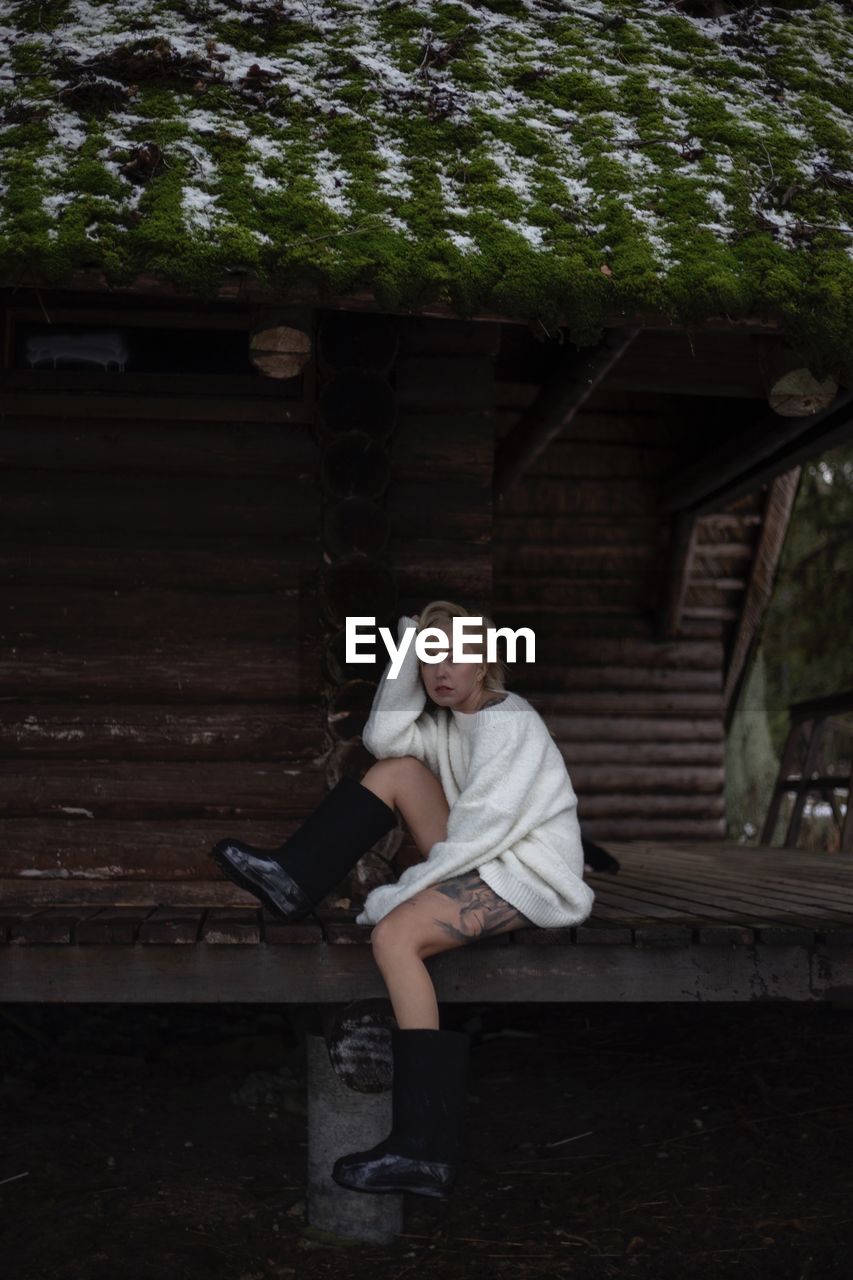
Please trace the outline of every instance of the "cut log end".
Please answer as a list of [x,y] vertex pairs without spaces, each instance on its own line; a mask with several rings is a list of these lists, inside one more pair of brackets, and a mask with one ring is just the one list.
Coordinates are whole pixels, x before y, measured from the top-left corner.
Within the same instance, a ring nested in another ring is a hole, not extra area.
[[838,384],[831,377],[819,382],[808,368],[802,367],[789,371],[775,381],[769,393],[769,403],[772,410],[780,416],[791,417],[805,417],[810,416],[829,407],[837,394]]
[[258,370],[267,376],[283,379],[295,377],[299,375],[311,357],[311,339],[308,333],[289,326],[276,326],[260,329],[253,333],[250,340],[250,359]]

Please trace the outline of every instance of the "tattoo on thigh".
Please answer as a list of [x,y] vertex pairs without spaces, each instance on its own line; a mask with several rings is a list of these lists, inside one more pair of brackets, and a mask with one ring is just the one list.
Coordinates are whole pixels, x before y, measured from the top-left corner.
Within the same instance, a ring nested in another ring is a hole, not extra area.
[[498,895],[483,881],[478,872],[474,870],[435,885],[434,889],[458,904],[458,923],[436,919],[435,923],[456,940],[466,940],[529,925],[533,923],[517,909]]

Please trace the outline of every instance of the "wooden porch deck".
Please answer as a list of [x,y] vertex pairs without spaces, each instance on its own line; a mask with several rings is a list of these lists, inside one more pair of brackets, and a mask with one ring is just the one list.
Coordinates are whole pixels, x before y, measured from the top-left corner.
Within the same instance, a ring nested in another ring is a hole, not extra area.
[[[853,1006],[853,860],[847,856],[707,843],[608,842],[606,847],[623,862],[619,875],[590,875],[597,897],[590,919],[574,929],[520,930],[433,957],[427,962],[440,1002],[520,1001],[825,1000]],[[355,924],[353,911],[322,912],[323,929],[312,919],[288,925],[251,906],[128,905],[117,888],[116,905],[86,904],[83,885],[79,904],[28,906],[24,883],[18,900],[0,905],[0,1001],[264,1002],[323,1003],[386,995],[369,946],[370,928]]]

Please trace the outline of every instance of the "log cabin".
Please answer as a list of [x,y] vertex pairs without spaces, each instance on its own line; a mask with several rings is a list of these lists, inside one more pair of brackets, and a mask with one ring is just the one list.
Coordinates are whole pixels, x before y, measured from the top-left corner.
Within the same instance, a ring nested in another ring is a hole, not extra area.
[[375,685],[342,649],[345,618],[369,613],[382,623],[445,596],[537,633],[537,665],[518,664],[509,681],[543,713],[570,769],[585,832],[621,857],[619,877],[597,875],[594,914],[575,930],[519,930],[431,960],[440,1001],[822,1000],[848,1005],[853,995],[853,879],[848,862],[726,841],[724,743],[770,596],[803,462],[851,436],[853,19],[844,3],[651,0],[631,12],[615,0],[585,6],[538,0],[216,4],[154,0],[78,5],[17,4],[3,20],[0,89],[0,433],[3,464],[0,848],[0,1001],[284,1001],[306,1033],[310,1224],[371,1242],[392,1240],[402,1223],[398,1196],[352,1206],[327,1175],[340,1144],[364,1148],[388,1129],[388,1095],[369,1097],[357,1041],[332,1057],[324,1042],[383,991],[353,904],[415,855],[402,828],[367,854],[316,923],[281,924],[215,873],[207,851],[224,834],[277,844],[345,771],[358,777],[371,760],[359,738]]
[[519,931],[433,962],[441,999],[849,999],[853,986],[853,875],[847,862],[727,841],[724,740],[760,631],[804,462],[853,435],[851,336],[853,325],[852,17],[844,4],[649,3],[630,16],[613,0],[586,7],[541,1],[214,5],[137,3],[17,7],[2,32],[0,191],[3,684],[0,874],[0,1000],[346,1000],[381,990],[355,910],[363,894],[417,856],[403,829],[366,855],[318,924],[277,924],[215,870],[208,849],[222,835],[278,844],[345,771],[359,777],[371,760],[359,737],[377,681],[344,659],[344,619],[368,614],[384,625],[440,596],[536,631],[537,663],[512,668],[509,683],[541,710],[568,764],[585,833],[621,858],[619,877],[595,875],[596,911],[578,930]]

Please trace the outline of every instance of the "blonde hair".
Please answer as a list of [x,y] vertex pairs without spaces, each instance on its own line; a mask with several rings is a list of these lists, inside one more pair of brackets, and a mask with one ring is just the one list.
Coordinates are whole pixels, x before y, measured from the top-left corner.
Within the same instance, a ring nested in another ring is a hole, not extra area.
[[478,638],[476,631],[469,632],[468,639],[473,643],[479,639],[484,663],[486,669],[482,688],[497,692],[506,692],[505,686],[506,664],[498,657],[492,662],[486,661],[486,630],[495,626],[491,617],[481,612],[473,613],[463,606],[450,601],[440,599],[429,602],[420,613],[417,628],[417,634],[429,627],[438,626],[447,631],[452,639],[452,618],[457,617],[481,617],[483,630]]

